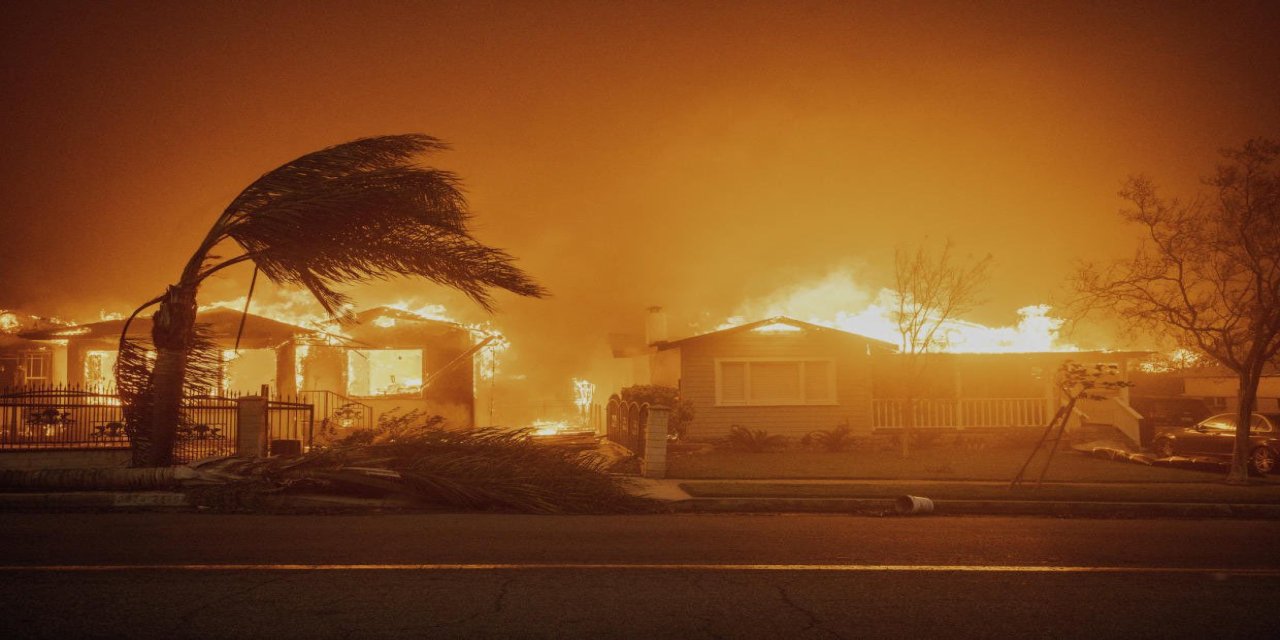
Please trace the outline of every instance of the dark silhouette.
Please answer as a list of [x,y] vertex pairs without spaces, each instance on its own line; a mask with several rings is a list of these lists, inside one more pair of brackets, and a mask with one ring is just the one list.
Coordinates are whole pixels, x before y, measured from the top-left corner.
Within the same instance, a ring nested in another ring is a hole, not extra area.
[[1280,168],[1276,164],[1280,144],[1256,138],[1240,148],[1223,151],[1226,161],[1205,181],[1213,193],[1185,202],[1161,198],[1152,182],[1144,177],[1132,177],[1121,194],[1134,208],[1121,213],[1126,220],[1142,226],[1146,243],[1130,258],[1105,267],[1084,265],[1074,280],[1086,309],[1100,309],[1122,319],[1128,326],[1174,339],[1179,345],[1207,355],[1238,376],[1238,424],[1246,426],[1237,430],[1228,483],[1248,483],[1247,461],[1252,451],[1248,428],[1264,366],[1280,352]]

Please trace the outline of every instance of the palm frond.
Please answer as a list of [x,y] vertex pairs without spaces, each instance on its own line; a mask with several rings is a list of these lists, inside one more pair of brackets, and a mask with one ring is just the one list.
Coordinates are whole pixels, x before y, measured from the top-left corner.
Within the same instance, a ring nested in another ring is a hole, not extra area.
[[487,310],[493,306],[490,290],[496,288],[527,296],[541,297],[547,292],[513,264],[514,259],[504,251],[480,244],[468,231],[469,209],[458,178],[448,171],[415,166],[414,161],[419,154],[448,148],[432,137],[412,134],[362,139],[309,154],[264,175],[236,198],[215,227],[215,238],[228,237],[239,243],[267,277],[272,281],[306,287],[330,314],[341,317],[347,300],[335,287],[345,284],[401,276],[417,276],[460,290]]
[[271,467],[250,468],[241,477],[255,480],[267,491],[274,491],[303,479],[313,491],[318,480],[323,490],[370,495],[409,496],[424,504],[464,510],[492,510],[537,513],[613,513],[656,510],[657,502],[633,495],[626,488],[624,479],[608,474],[601,459],[538,443],[526,432],[495,429],[450,430],[413,412],[384,421],[374,438],[356,437],[353,444],[342,442],[326,450],[310,452],[300,460],[274,462]]

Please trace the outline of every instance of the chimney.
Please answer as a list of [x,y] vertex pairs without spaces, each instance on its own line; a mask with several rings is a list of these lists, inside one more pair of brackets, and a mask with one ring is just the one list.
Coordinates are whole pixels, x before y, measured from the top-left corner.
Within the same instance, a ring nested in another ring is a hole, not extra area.
[[652,306],[647,309],[645,336],[646,345],[652,345],[659,342],[664,342],[668,340],[667,325],[667,318],[662,306]]

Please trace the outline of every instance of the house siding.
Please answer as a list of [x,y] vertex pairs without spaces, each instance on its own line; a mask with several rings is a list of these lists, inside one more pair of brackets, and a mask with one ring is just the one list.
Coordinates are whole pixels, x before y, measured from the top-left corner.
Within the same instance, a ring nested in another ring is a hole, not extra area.
[[[679,386],[682,397],[694,403],[695,417],[687,434],[692,439],[712,439],[726,436],[733,425],[766,430],[771,434],[798,437],[817,429],[831,429],[846,421],[854,431],[867,432],[871,429],[871,405],[872,393],[871,358],[867,353],[867,343],[855,337],[811,331],[773,333],[746,331],[722,336],[710,337],[680,346],[681,377]],[[828,359],[835,361],[837,403],[832,405],[777,406],[716,406],[716,360],[727,358]]]

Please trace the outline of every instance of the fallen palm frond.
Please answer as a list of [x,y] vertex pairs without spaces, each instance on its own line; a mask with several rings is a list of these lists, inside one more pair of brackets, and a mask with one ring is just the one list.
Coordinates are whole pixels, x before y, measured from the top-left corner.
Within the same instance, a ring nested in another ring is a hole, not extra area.
[[628,479],[608,474],[602,457],[540,444],[525,431],[508,431],[499,429],[449,430],[429,420],[415,428],[416,413],[389,420],[374,434],[363,433],[298,458],[266,460],[254,463],[229,458],[193,465],[200,476],[215,482],[264,491],[298,490],[349,495],[410,498],[423,505],[466,510],[490,510],[535,513],[617,513],[653,510],[658,503],[627,492]]

